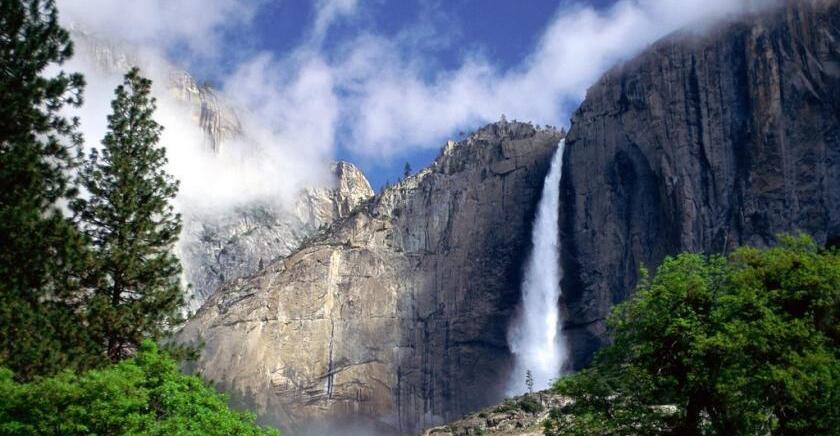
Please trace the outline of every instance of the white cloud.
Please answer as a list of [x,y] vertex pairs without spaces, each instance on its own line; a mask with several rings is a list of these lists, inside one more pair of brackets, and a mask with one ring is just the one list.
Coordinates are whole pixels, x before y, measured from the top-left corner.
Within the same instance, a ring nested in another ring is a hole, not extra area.
[[372,35],[363,35],[344,47],[354,47],[339,61],[332,65],[338,85],[346,96],[343,106],[352,134],[351,148],[360,154],[387,158],[409,147],[437,147],[439,138],[461,128],[471,128],[480,123],[496,120],[504,113],[509,118],[554,124],[566,124],[569,116],[563,103],[581,101],[588,87],[611,66],[636,54],[651,43],[667,34],[691,23],[719,19],[769,2],[745,2],[726,0],[623,0],[606,10],[598,10],[578,4],[566,5],[553,19],[534,50],[514,69],[506,71],[479,57],[465,57],[461,68],[434,76],[431,80],[425,78],[422,63],[402,58],[399,54],[411,49],[399,43]]
[[[197,123],[197,110],[172,93],[170,75],[176,68],[164,57],[174,49],[185,57],[207,63],[226,61],[232,47],[226,37],[233,34],[248,35],[251,22],[263,0],[133,0],[129,2],[113,0],[57,0],[62,21],[90,35],[77,41],[77,54],[65,69],[83,72],[86,77],[85,104],[79,113],[87,147],[97,146],[104,135],[114,89],[121,81],[123,70],[134,64],[141,66],[143,74],[154,80],[153,91],[158,102],[155,118],[165,127],[159,143],[167,148],[170,171],[181,183],[177,205],[182,212],[189,214],[215,213],[257,201],[291,208],[301,189],[331,183],[327,165],[333,154],[334,133],[339,104],[334,98],[330,70],[314,56],[296,56],[280,61],[265,53],[249,58],[234,57],[232,71],[220,79],[222,97],[235,106],[244,135],[228,140],[215,155],[208,150],[204,132]],[[323,1],[324,14],[345,15],[353,5],[345,0],[332,7]],[[127,54],[127,59],[101,59],[108,52]]]
[[224,44],[225,31],[245,25],[252,19],[262,0],[58,0],[57,3],[63,20],[101,34],[109,38],[147,47],[152,46],[162,49],[184,46],[194,54],[204,56],[219,54],[216,50]]
[[[254,148],[261,150],[260,163],[265,166],[262,171],[253,171],[252,176],[266,181],[265,194],[270,194],[273,188],[281,199],[291,201],[300,190],[306,187],[323,184],[328,181],[327,164],[334,152],[334,140],[338,119],[339,100],[334,96],[331,72],[318,57],[298,57],[294,59],[295,69],[288,68],[288,62],[281,63],[271,56],[264,54],[240,65],[224,83],[223,90],[237,107],[246,108],[247,115],[242,118],[243,128]],[[241,144],[232,144],[228,149],[241,148]]]
[[320,44],[331,26],[335,20],[344,16],[351,16],[356,12],[358,4],[358,0],[318,0],[316,7],[316,16],[313,29],[313,36],[315,44]]
[[[231,73],[221,79],[222,91],[241,111],[245,136],[222,148],[221,157],[205,153],[199,129],[170,95],[160,94],[166,73],[158,73],[159,120],[167,127],[162,142],[170,151],[173,173],[182,180],[182,201],[205,208],[261,198],[290,199],[301,188],[325,180],[325,162],[335,154],[337,141],[363,159],[389,159],[417,148],[439,147],[441,140],[459,130],[470,130],[503,114],[510,118],[558,125],[568,123],[569,103],[581,100],[587,88],[614,63],[633,56],[653,41],[693,21],[715,19],[774,1],[688,0],[622,0],[604,11],[576,3],[564,3],[533,49],[516,67],[505,69],[476,54],[465,53],[459,68],[428,74],[436,63],[428,58],[430,45],[445,43],[432,23],[421,23],[389,38],[371,30],[345,36],[337,46],[323,46],[323,39],[337,19],[355,19],[363,10],[358,0],[319,0],[315,5],[315,17],[309,37],[288,54],[262,53],[246,58],[234,57]],[[217,49],[230,50],[221,39],[233,33],[246,38],[259,1],[235,0],[58,0],[62,13],[92,31],[139,46],[144,53],[164,53],[173,47],[186,47],[187,55],[205,56]],[[97,142],[102,135],[111,93],[119,77],[97,78],[91,66],[81,63],[81,70],[90,74],[83,119],[88,140]],[[146,61],[164,68],[159,56],[147,55]]]
[[[98,146],[105,133],[114,88],[120,83],[127,64],[140,64],[142,74],[153,80],[153,93],[157,101],[156,121],[165,126],[159,144],[166,147],[169,160],[168,171],[181,182],[176,207],[187,216],[214,214],[256,202],[282,207],[293,207],[298,193],[304,188],[329,184],[328,162],[333,154],[332,144],[337,104],[332,95],[329,71],[316,60],[301,63],[299,73],[280,79],[272,71],[286,71],[264,55],[240,66],[226,82],[222,92],[234,97],[223,103],[234,104],[244,135],[228,138],[216,152],[209,150],[204,130],[198,124],[199,109],[177,95],[171,81],[175,68],[158,56],[156,51],[135,50],[127,61],[103,66],[103,46],[91,46],[90,41],[79,40],[77,55],[65,66],[67,70],[84,72],[86,78],[85,103],[79,114],[87,148]],[[124,46],[111,49],[127,50]]]

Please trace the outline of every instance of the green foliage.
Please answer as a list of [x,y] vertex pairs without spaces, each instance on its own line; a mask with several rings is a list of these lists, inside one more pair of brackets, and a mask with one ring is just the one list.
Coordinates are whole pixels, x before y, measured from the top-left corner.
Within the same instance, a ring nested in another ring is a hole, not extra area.
[[544,409],[543,405],[535,399],[529,396],[525,396],[524,398],[520,399],[517,403],[520,409],[527,413],[531,414],[535,414],[543,411]]
[[504,402],[493,409],[493,413],[507,413],[514,412],[518,410],[518,404],[513,400],[508,399],[504,401]]
[[151,341],[143,343],[134,357],[103,369],[90,371],[79,376],[67,370],[51,378],[41,378],[27,384],[15,383],[9,370],[0,370],[0,435],[72,435],[95,434],[198,435],[261,435],[278,433],[255,425],[253,415],[229,410],[224,397],[202,382],[198,377],[182,375],[173,360],[158,351]]
[[610,319],[615,343],[598,354],[593,367],[557,382],[554,389],[575,399],[575,403],[553,412],[545,427],[547,434],[828,434],[840,427],[840,253],[819,248],[810,238],[783,236],[779,247],[763,250],[743,247],[727,258],[686,254],[664,260],[652,281],[644,276],[634,297],[615,309]]
[[177,193],[178,183],[162,169],[167,161],[164,148],[156,146],[162,127],[154,121],[155,100],[150,97],[151,81],[140,76],[136,67],[125,76],[124,83],[117,87],[102,151],[94,149],[80,176],[81,183],[91,197],[77,199],[72,205],[94,247],[94,261],[91,268],[100,279],[88,300],[89,328],[113,361],[125,358],[146,338],[159,338],[169,327],[180,322],[179,310],[183,303],[183,291],[180,285],[181,266],[172,251],[181,228],[181,221],[170,203]]
[[81,139],[77,120],[65,117],[64,110],[82,105],[83,77],[61,71],[44,74],[47,68],[55,69],[72,55],[73,48],[68,33],[59,26],[56,8],[52,1],[28,0],[1,0],[0,5],[0,248],[0,363],[14,369],[19,378],[27,379],[37,374],[53,373],[64,367],[79,368],[91,365],[90,340],[78,326],[83,324],[80,302],[87,243],[73,224],[58,207],[76,195],[67,173],[78,165]]
[[[154,100],[149,97],[150,82],[133,70],[117,90],[103,151],[92,153],[90,161],[82,170],[79,180],[91,195],[87,199],[77,199],[77,188],[70,176],[81,164],[79,120],[65,117],[66,109],[82,105],[83,77],[57,70],[74,52],[68,33],[59,26],[57,11],[53,0],[0,0],[0,365],[11,369],[0,368],[0,434],[18,435],[127,434],[277,434],[254,425],[254,416],[228,410],[225,399],[196,377],[181,375],[175,362],[144,338],[157,338],[178,321],[183,294],[179,284],[180,265],[171,250],[180,230],[180,219],[170,204],[178,185],[162,169],[166,162],[165,151],[156,147],[161,127],[152,120]],[[66,203],[76,212],[84,232],[61,209]],[[98,370],[83,371],[127,356],[138,350],[133,358]],[[194,350],[173,347],[177,352],[185,355]]]
[[534,383],[533,375],[530,369],[529,369],[527,370],[526,371],[526,384],[529,393],[533,393],[533,389]]

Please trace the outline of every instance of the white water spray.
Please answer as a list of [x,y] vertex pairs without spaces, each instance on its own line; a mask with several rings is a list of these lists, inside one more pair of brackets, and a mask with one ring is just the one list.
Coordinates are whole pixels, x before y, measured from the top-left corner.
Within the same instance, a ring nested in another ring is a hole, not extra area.
[[560,285],[558,216],[559,210],[559,189],[565,140],[561,140],[552,161],[543,189],[532,231],[532,252],[528,258],[522,288],[522,300],[516,317],[508,332],[508,342],[515,359],[515,365],[508,384],[508,395],[517,395],[528,391],[526,375],[529,370],[533,378],[533,389],[546,389],[560,373],[567,355],[566,347],[561,336],[561,331],[558,302],[561,292]]

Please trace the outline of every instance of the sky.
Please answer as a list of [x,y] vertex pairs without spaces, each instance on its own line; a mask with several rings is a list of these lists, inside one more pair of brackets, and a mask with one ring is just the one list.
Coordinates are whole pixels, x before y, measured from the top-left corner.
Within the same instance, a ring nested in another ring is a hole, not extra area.
[[[714,21],[775,0],[765,0],[245,0],[57,0],[62,19],[104,37],[133,45],[188,70],[201,81],[208,80],[245,113],[246,123],[259,133],[252,138],[263,153],[237,155],[239,167],[259,177],[216,177],[218,168],[195,172],[189,153],[173,160],[176,175],[191,180],[197,197],[213,177],[235,185],[230,192],[260,192],[271,196],[273,187],[287,193],[312,183],[312,174],[321,174],[325,161],[342,158],[360,166],[376,189],[400,176],[407,161],[416,171],[431,162],[447,139],[455,139],[501,117],[557,126],[568,126],[571,114],[600,75],[615,64],[632,57],[659,38],[696,21]],[[168,130],[188,129],[174,121]]]
[[[421,56],[425,65],[420,72],[422,78],[431,81],[438,75],[459,70],[465,58],[479,56],[489,59],[502,70],[516,68],[535,47],[542,33],[559,7],[557,0],[534,0],[526,2],[491,0],[443,0],[435,1],[415,0],[379,1],[368,2],[344,2],[348,8],[348,14],[335,17],[329,30],[325,32],[322,48],[334,59],[339,59],[347,41],[360,34],[370,33],[386,39],[413,38],[404,56]],[[409,147],[386,154],[358,153],[352,142],[352,133],[346,130],[336,138],[336,158],[350,161],[360,165],[376,190],[402,176],[406,162],[416,171],[426,166],[436,157],[439,148],[449,138],[460,139],[459,132],[475,130],[490,119],[466,125],[431,140],[428,146]],[[286,0],[266,4],[254,20],[255,34],[252,48],[277,53],[287,53],[306,42],[318,15],[317,3],[309,0]],[[585,2],[601,7],[615,0]],[[399,143],[400,138],[398,134],[392,140]]]
[[[466,59],[473,57],[485,58],[504,72],[520,65],[535,48],[542,34],[562,4],[556,0],[531,0],[527,2],[492,0],[379,0],[370,2],[358,1],[335,2],[336,5],[346,5],[342,15],[342,6],[336,6],[336,15],[323,36],[322,49],[332,59],[340,59],[347,43],[359,35],[372,34],[388,39],[411,39],[404,55],[422,57],[424,65],[419,72],[423,80],[433,81],[436,76],[457,71]],[[308,43],[316,30],[319,13],[318,3],[310,0],[285,0],[265,3],[253,17],[253,36],[246,42],[248,50],[261,51],[278,54],[291,53],[299,46]],[[436,157],[439,148],[448,138],[459,139],[461,132],[468,132],[500,117],[500,112],[496,117],[459,126],[421,146],[400,147],[392,144],[396,151],[384,153],[359,153],[352,143],[352,133],[344,129],[336,138],[336,158],[351,161],[362,168],[376,190],[402,176],[406,162],[416,171],[426,166]],[[591,0],[577,2],[601,10],[616,0]],[[202,72],[215,83],[220,82],[217,71],[212,69]],[[389,140],[401,142],[400,134],[395,134]],[[553,124],[566,125],[568,120],[558,119]]]

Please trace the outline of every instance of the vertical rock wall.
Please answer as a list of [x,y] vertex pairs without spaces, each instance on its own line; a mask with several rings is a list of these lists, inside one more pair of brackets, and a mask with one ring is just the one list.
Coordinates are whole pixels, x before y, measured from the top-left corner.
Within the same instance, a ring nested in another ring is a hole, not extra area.
[[666,38],[635,59],[610,71],[592,88],[571,123],[561,185],[564,293],[569,314],[566,327],[574,354],[574,365],[581,368],[606,341],[604,320],[612,305],[625,299],[635,286],[639,264],[653,268],[667,255],[682,251],[721,252],[740,244],[764,246],[773,242],[775,233],[804,230],[821,242],[840,237],[840,8],[837,1],[805,0],[784,2],[781,8],[700,31],[685,31]]

